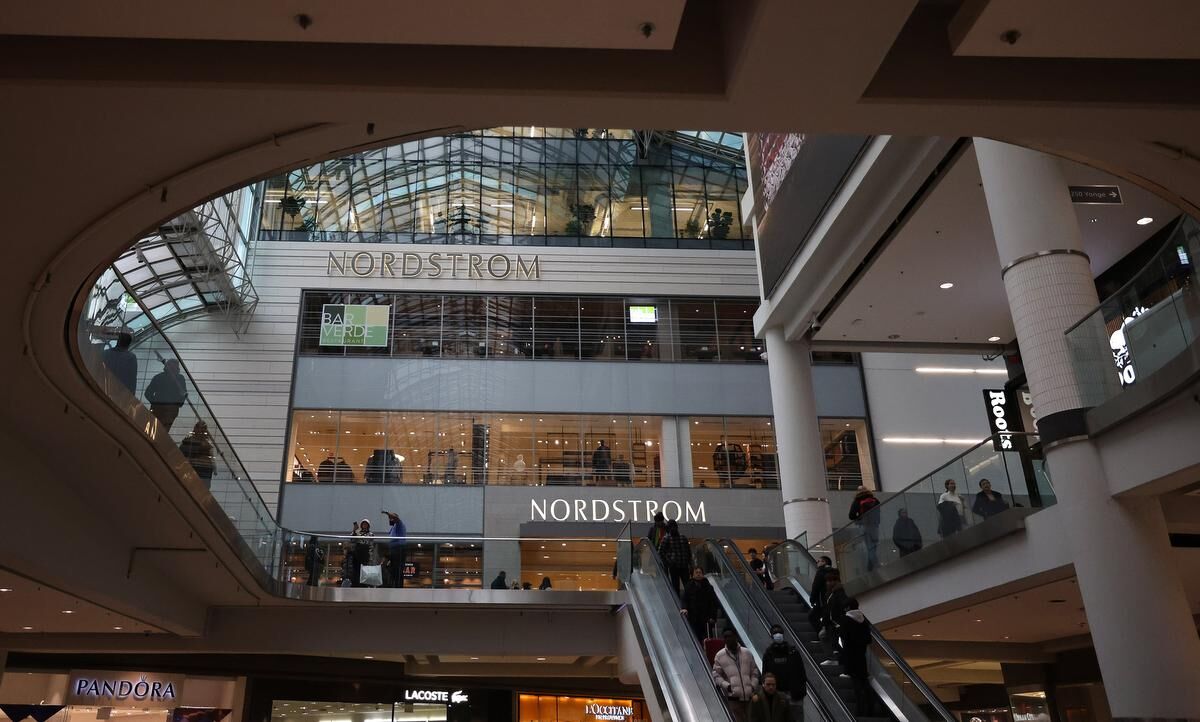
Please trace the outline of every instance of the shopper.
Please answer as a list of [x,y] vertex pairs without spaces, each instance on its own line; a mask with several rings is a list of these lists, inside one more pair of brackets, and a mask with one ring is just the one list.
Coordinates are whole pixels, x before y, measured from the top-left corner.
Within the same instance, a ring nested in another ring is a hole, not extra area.
[[550,577],[544,576],[539,586],[539,590],[552,590],[552,583]]
[[892,532],[892,540],[902,558],[922,548],[923,540],[917,524],[908,516],[907,509],[900,508]]
[[317,535],[311,535],[308,540],[305,555],[305,567],[307,574],[306,585],[314,587],[319,586],[319,581],[323,571],[325,562],[325,551],[320,547]]
[[506,571],[501,570],[491,584],[490,588],[494,590],[504,590],[508,588],[508,584],[506,578]]
[[779,625],[772,625],[771,630],[772,641],[763,654],[763,686],[766,687],[766,676],[771,673],[776,677],[778,688],[794,699],[802,699],[806,693],[806,675],[802,657],[799,651],[786,641],[783,628]]
[[765,562],[759,557],[756,549],[752,548],[748,552],[749,556],[748,565],[751,571],[761,584],[768,590],[772,589],[772,585]]
[[[826,576],[826,592],[822,605],[822,623],[823,629],[820,635],[827,644],[832,646],[835,655],[840,655],[840,628],[846,608],[846,601],[848,597],[842,586],[841,574],[836,570],[831,570]],[[831,666],[837,662],[827,659],[821,666]]]
[[609,480],[611,467],[611,449],[604,440],[600,440],[592,455],[592,459],[593,481]]
[[205,484],[206,488],[210,488],[215,469],[212,440],[209,434],[207,424],[203,421],[197,421],[194,426],[192,432],[180,442],[179,449],[201,479]]
[[404,569],[406,561],[406,527],[404,523],[396,513],[387,511],[381,512],[387,516],[389,523],[387,549],[388,549],[387,564],[385,568],[385,586],[396,588],[404,588]]
[[133,339],[132,335],[127,332],[120,332],[118,336],[114,347],[104,351],[102,355],[103,363],[118,381],[131,393],[136,395],[138,361],[136,356],[130,349]]
[[846,676],[850,677],[853,683],[857,717],[872,716],[876,711],[875,696],[870,687],[867,660],[867,651],[871,642],[870,626],[860,609],[857,599],[848,596],[845,603],[846,608],[841,624],[841,635],[842,649],[841,662]]
[[665,516],[660,512],[656,512],[653,518],[653,524],[646,535],[650,543],[656,551],[666,535],[666,523]]
[[[532,586],[531,582],[522,582],[520,589],[526,591],[532,591]],[[516,585],[514,581],[514,589]]]
[[[354,581],[357,577],[357,571],[355,566],[353,542],[346,545],[342,560],[342,574],[341,587],[348,587],[354,586]],[[359,522],[355,521],[352,525],[351,537],[358,537],[359,526]]]
[[517,484],[524,484],[525,480],[527,465],[522,454],[518,454],[516,459],[512,467],[513,482]]
[[358,539],[353,545],[354,571],[352,579],[352,586],[357,587],[369,586],[361,581],[363,566],[378,566],[378,552],[373,541],[374,535],[369,520],[364,518],[358,522],[358,527],[354,534]]
[[164,362],[164,370],[152,378],[145,390],[145,398],[151,404],[150,411],[158,420],[163,429],[168,432],[175,421],[188,397],[186,382],[181,373],[179,361],[175,359],[169,359]]
[[980,490],[976,496],[972,509],[975,515],[985,519],[1009,508],[1000,493],[992,490],[991,482],[985,478],[979,481]]
[[779,687],[780,680],[776,674],[769,672],[764,672],[762,676],[762,687],[760,692],[753,697],[750,705],[749,722],[790,722],[793,718],[791,707],[792,700],[790,695]]
[[809,621],[813,630],[818,632],[821,630],[823,614],[822,607],[826,586],[826,577],[829,572],[834,569],[831,558],[827,556],[822,556],[817,559],[817,569],[814,575],[809,597],[810,603]]
[[446,459],[444,473],[444,481],[448,484],[458,482],[458,476],[459,454],[457,450],[451,447],[446,450]]
[[880,502],[874,495],[872,491],[863,486],[859,486],[854,499],[849,510],[849,519],[857,523],[861,531],[866,551],[866,562],[868,571],[873,570],[878,564],[877,552],[879,537],[879,510]]
[[940,536],[945,538],[961,530],[964,525],[964,504],[962,499],[956,491],[956,483],[954,479],[947,479],[944,483],[945,491],[939,498],[937,506],[939,514],[939,524],[938,531]]
[[726,629],[723,635],[725,646],[715,654],[712,669],[712,678],[727,702],[727,706],[737,722],[748,722],[748,703],[758,690],[759,680],[759,670],[750,652],[739,644],[736,632],[732,629]]
[[687,537],[680,534],[677,520],[672,520],[667,523],[667,534],[663,539],[658,549],[660,557],[668,574],[672,588],[677,595],[681,594],[688,577],[688,572],[692,565],[690,542]]
[[706,578],[703,569],[698,565],[692,568],[691,577],[685,586],[681,600],[681,613],[686,619],[697,639],[702,641],[711,635],[710,630],[715,626],[719,604],[715,592]]

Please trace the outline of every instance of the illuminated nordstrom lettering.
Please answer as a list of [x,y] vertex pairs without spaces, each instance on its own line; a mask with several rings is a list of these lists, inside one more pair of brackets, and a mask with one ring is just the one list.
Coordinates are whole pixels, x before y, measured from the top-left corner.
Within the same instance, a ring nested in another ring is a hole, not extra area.
[[689,501],[626,500],[584,499],[543,499],[531,499],[530,521],[587,522],[602,522],[649,521],[660,510],[666,518],[688,523],[707,523],[705,502],[693,503]]
[[400,277],[454,278],[506,280],[541,280],[540,256],[535,255],[530,258],[521,255],[461,253],[445,253],[437,252],[425,254],[405,252],[398,257],[394,252],[373,253],[369,251],[335,252],[329,251],[327,259],[327,276],[396,277],[398,269]]

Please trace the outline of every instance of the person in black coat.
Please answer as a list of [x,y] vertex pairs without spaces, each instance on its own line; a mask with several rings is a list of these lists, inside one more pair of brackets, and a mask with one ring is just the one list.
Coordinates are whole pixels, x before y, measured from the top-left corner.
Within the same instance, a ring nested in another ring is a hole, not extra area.
[[847,597],[845,601],[845,609],[840,626],[840,637],[842,645],[841,664],[853,683],[857,716],[871,716],[878,712],[875,694],[870,690],[867,656],[867,651],[871,643],[870,626],[860,609],[858,601],[852,597]]
[[877,552],[879,537],[880,513],[879,509],[880,503],[871,490],[863,486],[859,486],[855,497],[849,510],[849,519],[858,523],[863,535],[866,552],[867,571],[874,569],[878,564]]
[[817,570],[814,576],[810,594],[810,606],[809,620],[814,631],[819,631],[821,627],[822,613],[822,603],[825,595],[826,577],[829,571],[834,569],[831,558],[827,556],[820,556],[817,561]]
[[506,572],[502,570],[493,581],[490,586],[491,589],[507,590],[508,586],[506,578]]
[[763,653],[763,675],[773,673],[776,677],[779,689],[787,693],[794,700],[800,700],[806,695],[806,675],[801,654],[785,640],[784,631],[779,625],[771,626],[772,642]]
[[308,541],[305,556],[305,568],[307,572],[307,576],[306,585],[315,587],[319,585],[320,578],[325,564],[325,551],[320,547],[318,537],[312,534]]
[[691,577],[685,585],[681,600],[681,614],[687,619],[688,623],[696,637],[702,641],[710,635],[708,631],[716,621],[719,604],[714,591],[705,576],[701,567],[697,566],[692,569]]
[[979,518],[986,518],[999,513],[1009,508],[1000,493],[992,490],[991,482],[985,478],[979,481],[980,490],[975,499],[972,510]]
[[915,522],[910,518],[905,508],[901,508],[892,531],[892,541],[897,548],[901,557],[923,548],[923,540],[919,529]]

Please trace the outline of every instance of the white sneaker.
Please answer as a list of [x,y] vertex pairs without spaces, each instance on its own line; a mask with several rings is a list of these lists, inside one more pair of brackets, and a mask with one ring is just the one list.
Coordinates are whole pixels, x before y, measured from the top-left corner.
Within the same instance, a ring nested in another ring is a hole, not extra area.
[[851,679],[850,675],[843,673],[838,675],[839,678]]
[[820,662],[820,666],[826,667],[833,666],[837,666],[838,661],[831,659]]

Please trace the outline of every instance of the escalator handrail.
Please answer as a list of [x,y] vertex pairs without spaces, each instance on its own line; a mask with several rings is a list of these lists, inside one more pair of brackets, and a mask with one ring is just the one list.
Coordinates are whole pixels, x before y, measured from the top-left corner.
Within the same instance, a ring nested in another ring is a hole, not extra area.
[[[698,715],[689,702],[686,709],[673,709],[676,718],[675,722],[704,722],[713,720],[733,722],[732,716],[713,683],[711,673],[705,675],[708,685],[716,699],[716,706],[720,708],[720,713],[714,711],[709,704],[703,715]],[[635,549],[635,558],[643,559],[642,550],[648,550],[650,559],[655,566],[658,579],[665,585],[669,578],[656,550],[648,539],[642,538]],[[695,654],[704,661],[703,666],[707,667],[707,657],[702,647],[689,628],[684,635],[690,639]],[[641,574],[639,566],[631,569],[629,582],[634,600],[640,597],[636,589],[637,583],[633,578]],[[669,689],[664,689],[663,699],[670,706],[675,707],[674,697]],[[659,674],[660,687],[669,683],[670,675],[665,679]],[[661,650],[665,657],[670,660],[671,650]],[[638,618],[639,607],[635,602],[632,608]],[[678,604],[669,612],[678,616]],[[670,590],[670,595],[674,597],[674,591]],[[686,654],[686,650],[678,650]]]
[[[957,722],[958,718],[948,710],[937,696],[917,673],[903,658],[880,632],[874,624],[867,620],[872,640],[876,646],[884,652],[896,667],[925,699],[927,703],[944,722]],[[791,540],[784,540],[773,548],[768,554],[768,561],[781,549],[786,547],[791,551],[800,551],[812,566],[816,568],[816,561],[804,546]],[[811,607],[809,592],[796,579],[794,586]]]
[[[709,552],[718,559],[718,564],[733,577],[752,600],[751,606],[769,629],[772,624],[777,624],[783,628],[786,640],[801,654],[805,664],[807,685],[816,693],[815,701],[824,718],[836,722],[840,720],[855,720],[854,716],[813,657],[810,651],[796,635],[791,625],[763,588],[747,579],[746,574],[751,574],[749,567],[736,544],[727,538],[715,542],[708,540]],[[734,569],[732,563],[722,549],[726,544],[737,560],[740,569]],[[766,610],[774,613],[776,619],[772,620]],[[815,671],[815,675],[809,674],[809,670]]]

